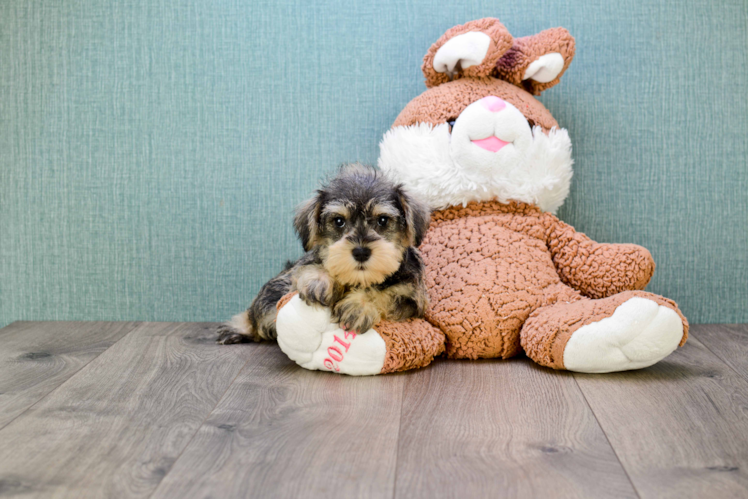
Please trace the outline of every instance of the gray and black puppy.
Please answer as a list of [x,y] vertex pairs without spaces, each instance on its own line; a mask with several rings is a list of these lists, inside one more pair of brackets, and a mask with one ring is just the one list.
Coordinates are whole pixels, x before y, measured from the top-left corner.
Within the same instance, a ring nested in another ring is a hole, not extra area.
[[289,262],[281,273],[264,285],[248,309],[219,328],[218,343],[227,344],[274,339],[277,335],[275,324],[277,302],[289,292],[296,291],[306,303],[331,307],[333,319],[345,329],[365,332],[382,319],[397,321],[423,316],[429,302],[424,281],[424,264],[417,249],[429,225],[430,213],[428,209],[374,168],[359,164],[342,165],[338,175],[317,191],[315,196],[297,208],[293,224],[306,252],[296,263]]

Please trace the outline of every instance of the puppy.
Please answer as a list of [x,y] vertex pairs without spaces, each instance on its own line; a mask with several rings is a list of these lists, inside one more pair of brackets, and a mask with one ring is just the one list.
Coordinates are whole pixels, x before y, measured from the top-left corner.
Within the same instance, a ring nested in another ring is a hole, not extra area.
[[296,263],[289,262],[281,273],[264,285],[248,309],[220,327],[218,343],[227,344],[274,339],[277,335],[275,323],[277,301],[287,293],[297,290],[303,302],[331,307],[333,319],[344,329],[365,332],[382,319],[397,321],[423,316],[428,304],[428,299],[423,278],[424,264],[417,249],[429,225],[430,213],[427,208],[373,168],[359,164],[342,165],[340,173],[297,209],[293,224],[306,252]]

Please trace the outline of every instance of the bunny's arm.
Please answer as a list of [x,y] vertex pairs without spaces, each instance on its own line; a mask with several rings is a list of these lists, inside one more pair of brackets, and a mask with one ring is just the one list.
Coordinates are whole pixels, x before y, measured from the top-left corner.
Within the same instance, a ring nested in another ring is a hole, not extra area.
[[550,251],[554,265],[563,282],[591,298],[605,298],[620,292],[632,290],[643,290],[649,282],[655,270],[655,263],[649,251],[644,247],[633,244],[619,244],[597,243],[567,224],[563,223],[551,214],[545,214],[548,231],[546,243]]

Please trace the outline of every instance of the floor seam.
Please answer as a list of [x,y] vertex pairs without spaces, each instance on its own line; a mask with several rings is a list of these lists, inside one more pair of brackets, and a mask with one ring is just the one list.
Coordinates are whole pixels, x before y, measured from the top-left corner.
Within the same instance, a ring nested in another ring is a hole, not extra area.
[[711,348],[702,340],[697,336],[692,333],[689,333],[689,337],[694,339],[699,343],[732,371],[740,378],[748,382],[748,378],[739,372],[733,367],[731,363]]
[[133,322],[133,327],[123,335],[116,341],[96,355],[74,372],[65,380],[61,383],[35,401],[19,414],[15,417],[0,427],[0,431],[1,431],[33,408],[43,400],[61,388],[99,357],[120,342],[127,337],[134,331],[141,326],[145,322]]
[[625,475],[638,498],[643,498],[637,488],[616,450],[609,438],[606,431],[589,402],[581,386],[580,386],[575,373],[572,373],[572,377],[584,400],[587,406],[594,417],[600,429],[614,454]]
[[397,481],[399,473],[399,444],[402,426],[404,405],[405,387],[410,377],[404,374],[405,379],[402,386],[401,395],[401,404],[397,435],[395,443],[395,457],[394,464],[395,473],[393,483],[393,489],[391,498],[397,498],[396,494],[397,492]]
[[179,459],[181,458],[200,430],[204,425],[224,398],[239,376],[247,366],[253,357],[250,356],[237,372],[235,376],[225,390],[218,399],[216,403],[203,420],[197,427],[195,431],[167,471],[156,485],[148,498],[152,498],[162,483],[168,476],[176,465]]

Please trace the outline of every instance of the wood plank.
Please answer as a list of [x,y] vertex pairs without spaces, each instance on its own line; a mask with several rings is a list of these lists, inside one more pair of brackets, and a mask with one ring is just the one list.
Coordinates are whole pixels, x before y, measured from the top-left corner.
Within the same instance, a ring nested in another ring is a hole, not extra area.
[[647,369],[608,375],[574,375],[638,492],[643,497],[747,497],[748,493],[748,383],[692,336],[685,345],[665,360]]
[[137,326],[137,323],[115,322],[16,322],[0,330],[0,429],[57,387]]
[[694,336],[719,358],[741,375],[744,379],[748,380],[748,325],[744,324],[711,324],[709,325],[694,325],[691,330],[692,335]]
[[405,387],[398,456],[396,497],[416,498],[429,497],[636,497],[635,492],[571,375],[539,367],[526,358],[508,360],[463,361],[439,361],[429,369],[413,373]]
[[404,376],[352,377],[304,370],[294,364],[274,345],[258,345],[259,354],[245,368],[154,494],[154,497],[310,497],[393,497],[397,441]]
[[252,354],[253,346],[245,345],[227,347],[215,345],[214,324],[145,323],[138,327],[7,426],[0,433],[0,497],[145,497],[151,494]]

